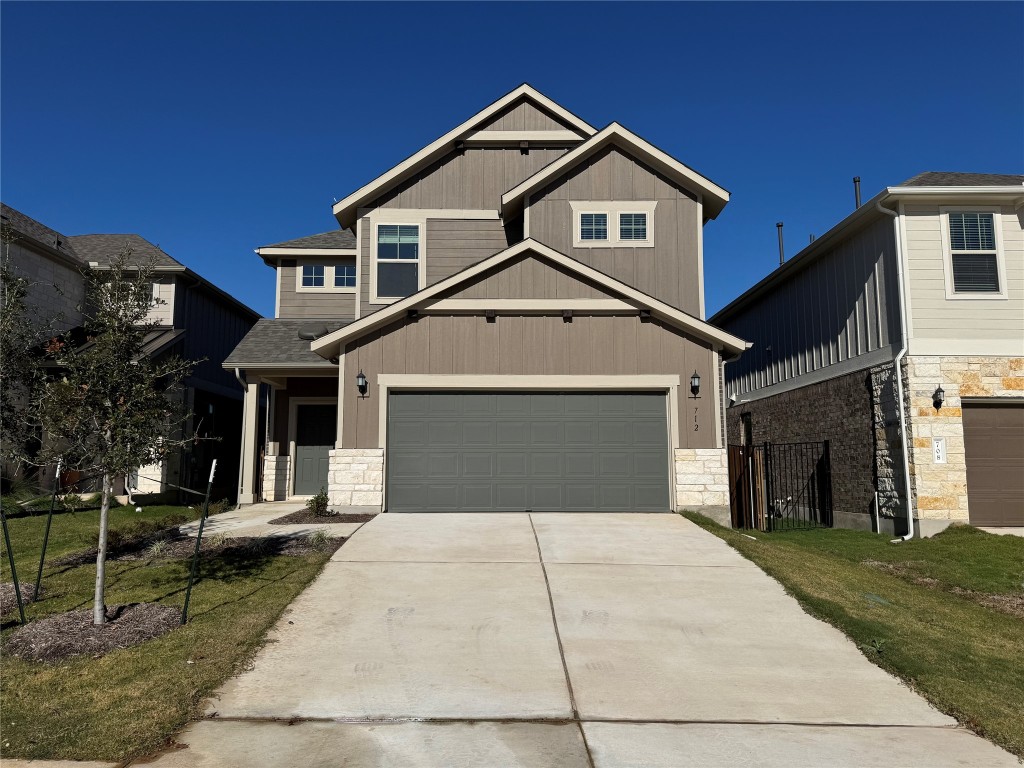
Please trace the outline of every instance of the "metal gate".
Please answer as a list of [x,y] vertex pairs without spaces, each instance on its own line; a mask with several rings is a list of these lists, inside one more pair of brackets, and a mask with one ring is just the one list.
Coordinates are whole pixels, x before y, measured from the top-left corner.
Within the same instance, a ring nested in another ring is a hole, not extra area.
[[831,467],[829,441],[824,442],[756,445],[729,445],[728,453],[732,523],[734,528],[760,530],[765,532],[833,526]]

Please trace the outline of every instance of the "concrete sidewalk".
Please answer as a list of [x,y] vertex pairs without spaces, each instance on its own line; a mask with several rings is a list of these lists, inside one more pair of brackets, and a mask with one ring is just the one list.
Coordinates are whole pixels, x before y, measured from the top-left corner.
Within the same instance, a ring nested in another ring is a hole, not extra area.
[[1017,766],[1015,758],[958,726],[891,676],[872,664],[837,630],[808,616],[774,581],[718,539],[675,514],[381,515],[362,527],[334,556],[323,573],[288,609],[250,671],[228,682],[210,703],[207,718],[188,727],[177,739],[185,748],[158,757],[156,766],[540,766],[887,766]]
[[[204,529],[204,536],[221,535],[228,537],[252,537],[265,536],[284,537],[307,536],[317,531],[322,531],[330,537],[348,537],[360,527],[363,523],[331,523],[269,524],[271,520],[305,509],[305,502],[273,502],[250,505],[208,517]],[[185,535],[196,537],[200,522],[194,521],[179,527],[179,531]],[[339,510],[346,514],[363,514],[375,512],[377,508],[352,507]]]

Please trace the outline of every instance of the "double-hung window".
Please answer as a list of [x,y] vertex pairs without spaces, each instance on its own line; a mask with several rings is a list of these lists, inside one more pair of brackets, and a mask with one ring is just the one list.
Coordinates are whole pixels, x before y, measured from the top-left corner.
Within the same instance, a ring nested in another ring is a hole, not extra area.
[[308,264],[302,266],[301,286],[305,288],[315,288],[324,287],[325,283],[325,266],[321,264],[316,265]]
[[619,213],[619,239],[622,241],[647,241],[647,213]]
[[608,217],[607,213],[580,213],[580,240],[585,241],[608,241]]
[[420,245],[420,226],[403,224],[379,224],[377,228],[376,257],[376,296],[383,298],[400,298],[410,295],[418,290],[421,254]]
[[946,215],[948,223],[949,251],[953,293],[979,293],[998,294],[1001,290],[996,228],[997,216],[992,212],[968,211],[948,211]]
[[335,266],[334,275],[334,287],[341,288],[355,287],[356,283],[356,268],[354,264],[351,265],[339,265]]

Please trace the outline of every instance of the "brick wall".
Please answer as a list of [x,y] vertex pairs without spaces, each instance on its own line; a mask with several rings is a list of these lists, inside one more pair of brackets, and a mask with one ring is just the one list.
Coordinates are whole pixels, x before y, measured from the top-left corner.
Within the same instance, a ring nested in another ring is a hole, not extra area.
[[753,443],[788,443],[830,441],[834,509],[837,526],[870,528],[875,479],[874,445],[875,439],[871,376],[868,370],[857,372],[762,399],[733,405],[727,411],[727,430],[729,444],[740,444],[742,431],[741,414],[750,413]]

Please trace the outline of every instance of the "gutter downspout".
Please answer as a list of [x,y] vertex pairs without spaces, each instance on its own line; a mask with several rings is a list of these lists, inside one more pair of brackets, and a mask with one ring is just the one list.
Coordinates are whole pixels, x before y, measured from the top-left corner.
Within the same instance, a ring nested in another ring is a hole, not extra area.
[[903,266],[903,255],[901,246],[900,217],[898,213],[882,206],[880,199],[875,206],[877,210],[893,219],[895,243],[895,251],[897,262],[897,281],[900,307],[901,337],[901,348],[894,361],[900,422],[901,442],[907,510],[906,514],[908,531],[904,536],[891,540],[893,544],[908,541],[914,537],[914,523],[908,453],[907,431],[901,363],[908,351],[908,338],[905,293],[905,278]]
[[[238,474],[236,485],[236,495],[241,493],[244,468],[244,455],[240,455]],[[244,377],[240,368],[234,367],[234,376],[242,388],[244,393],[248,393],[248,385]],[[246,423],[246,416],[247,398],[243,396],[243,436],[241,448],[244,454],[244,426]],[[236,504],[236,508],[241,505]]]

